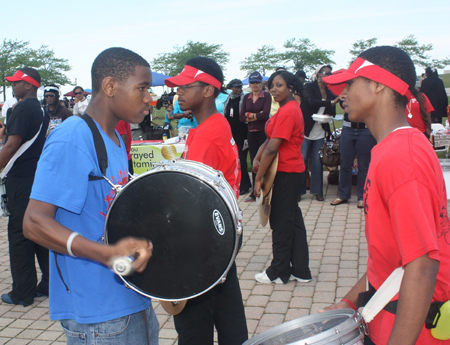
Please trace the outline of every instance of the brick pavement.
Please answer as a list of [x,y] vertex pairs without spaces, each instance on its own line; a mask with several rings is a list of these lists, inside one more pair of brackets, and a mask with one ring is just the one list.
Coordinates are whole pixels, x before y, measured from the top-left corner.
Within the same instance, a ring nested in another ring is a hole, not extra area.
[[[249,337],[287,321],[311,314],[341,298],[366,270],[367,254],[367,247],[363,231],[364,227],[363,211],[357,208],[355,187],[353,187],[353,198],[350,203],[334,207],[329,204],[337,195],[337,186],[328,186],[324,176],[325,202],[318,202],[308,194],[302,198],[300,205],[307,229],[310,254],[310,263],[313,279],[311,283],[301,283],[292,281],[285,285],[273,284],[268,285],[257,283],[253,276],[267,267],[271,259],[271,235],[269,227],[260,227],[256,204],[243,202],[243,196],[238,200],[244,213],[244,230],[243,245],[236,261],[245,308],[249,333]],[[34,304],[28,307],[0,304],[0,345],[27,344],[39,345],[56,344],[65,344],[66,339],[59,323],[49,320],[48,298],[36,298]],[[0,220],[0,294],[10,292],[11,282],[9,265],[7,233],[6,229],[7,219]],[[157,301],[152,301],[161,327],[160,345],[176,344],[177,335],[173,320],[162,308]]]

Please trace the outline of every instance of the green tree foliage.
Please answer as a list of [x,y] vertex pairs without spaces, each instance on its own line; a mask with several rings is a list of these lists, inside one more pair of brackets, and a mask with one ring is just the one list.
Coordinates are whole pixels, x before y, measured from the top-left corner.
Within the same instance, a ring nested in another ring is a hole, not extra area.
[[377,45],[377,38],[372,38],[370,39],[365,40],[363,39],[359,40],[352,44],[352,49],[349,51],[352,58],[350,62],[348,63],[350,64],[364,51],[368,49]]
[[215,60],[224,71],[225,67],[229,60],[229,53],[224,51],[222,48],[222,44],[211,44],[199,42],[187,41],[186,44],[180,47],[178,45],[174,47],[175,52],[165,53],[160,53],[158,57],[153,60],[151,65],[153,70],[167,75],[174,76],[181,72],[187,60],[193,57],[202,56],[209,57]]
[[245,60],[240,63],[240,69],[246,72],[246,77],[250,75],[253,71],[259,71],[262,75],[266,75],[269,71],[274,71],[278,66],[281,61],[281,54],[277,52],[273,46],[263,45],[262,47],[258,48],[257,52],[245,58]]
[[295,71],[299,70],[310,71],[314,71],[319,65],[328,64],[336,64],[331,58],[334,55],[335,51],[331,50],[320,49],[307,38],[299,39],[292,38],[286,41],[283,46],[287,51],[282,54],[282,60],[288,63],[293,63],[292,70]]
[[450,58],[443,59],[441,60],[437,59],[433,59],[427,54],[433,50],[433,44],[424,44],[420,45],[418,41],[414,35],[409,35],[402,40],[398,42],[394,45],[408,53],[416,66],[425,68],[428,67],[435,67],[441,69],[450,64]]
[[50,84],[63,85],[72,84],[70,79],[66,76],[64,72],[70,71],[72,69],[68,64],[68,59],[56,58],[53,51],[46,46],[42,45],[38,50],[33,51],[32,58],[30,62],[30,66],[35,68],[39,71],[41,78],[41,85],[46,85]]
[[29,47],[29,41],[8,40],[4,39],[0,47],[0,93],[4,93],[5,100],[5,90],[9,83],[3,78],[13,75],[17,69],[25,67],[32,67],[37,69],[41,76],[41,85],[52,83],[58,85],[72,84],[63,72],[71,71],[71,67],[67,64],[68,60],[64,59],[56,58],[53,51],[46,46],[42,46],[37,50]]
[[10,84],[5,79],[5,77],[13,75],[19,66],[23,66],[29,60],[30,56],[28,48],[29,41],[25,41],[9,40],[4,39],[0,48],[0,93],[4,93],[4,101],[5,99],[5,93],[6,87]]

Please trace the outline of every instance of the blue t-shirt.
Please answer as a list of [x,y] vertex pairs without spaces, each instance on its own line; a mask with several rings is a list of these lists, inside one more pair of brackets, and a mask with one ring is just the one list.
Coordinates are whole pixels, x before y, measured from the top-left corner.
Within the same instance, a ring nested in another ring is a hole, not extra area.
[[[184,126],[192,128],[196,128],[198,126],[198,122],[196,120],[194,115],[192,118],[193,119],[182,118],[178,120],[178,128]],[[184,112],[179,108],[178,99],[175,103],[173,113],[176,114]]]
[[[104,234],[105,218],[109,207],[115,195],[110,186],[105,180],[88,181],[89,175],[101,176],[91,131],[83,119],[73,116],[53,130],[47,140],[39,162],[30,198],[48,203],[58,207],[55,218],[59,223],[93,241],[101,242]],[[107,267],[97,262],[82,258],[73,258],[68,255],[57,254],[57,260],[64,283],[57,270],[54,254],[51,250],[50,255],[50,316],[52,320],[72,319],[79,323],[95,323],[107,321],[141,311],[149,307],[151,300],[126,287],[121,279]],[[128,180],[128,164],[125,146],[117,132],[120,143],[120,148],[109,138],[97,124],[105,144],[108,156],[108,165],[106,177],[115,184],[124,185]],[[71,293],[66,290],[65,283]]]
[[216,108],[223,116],[224,113],[224,105],[226,101],[228,98],[229,94],[227,94],[220,92],[218,96],[215,100]]

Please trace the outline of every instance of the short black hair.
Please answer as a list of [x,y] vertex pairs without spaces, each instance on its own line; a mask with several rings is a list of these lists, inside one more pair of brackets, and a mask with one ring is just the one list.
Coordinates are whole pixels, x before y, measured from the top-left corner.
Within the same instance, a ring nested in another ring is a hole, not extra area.
[[135,75],[135,67],[138,66],[150,67],[149,63],[140,55],[128,49],[117,47],[109,48],[100,53],[96,58],[93,63],[91,71],[92,85],[92,92],[95,93],[100,90],[103,79],[107,77],[112,77],[115,81],[122,82],[126,81],[130,75]]
[[293,90],[294,94],[299,95],[301,99],[302,102],[306,100],[307,98],[306,92],[305,92],[302,84],[298,78],[293,74],[292,73],[287,71],[280,70],[275,72],[270,76],[270,77],[267,84],[268,84],[269,90],[271,89],[274,78],[278,75],[282,77],[286,83],[286,84],[288,88]]
[[[26,74],[32,78],[40,84],[41,82],[41,78],[39,73],[36,69],[27,67],[23,67],[25,68],[21,68],[18,70]],[[33,85],[31,85],[37,89],[39,88]]]
[[82,92],[84,92],[84,91],[83,87],[79,86],[75,86],[73,90],[73,93],[75,93],[77,89],[81,89]]
[[[191,66],[200,70],[210,75],[219,81],[223,86],[224,78],[223,73],[221,68],[216,61],[211,58],[200,56],[189,59],[186,61],[185,65]],[[219,94],[223,88],[219,89],[215,88],[214,93],[215,99]]]
[[[378,47],[369,48],[358,56],[374,64],[379,66],[393,74],[402,80],[408,85],[411,92],[415,91],[415,86],[417,77],[414,64],[409,55],[404,51],[402,49],[391,46],[376,46]],[[402,96],[397,92],[393,90],[395,97],[395,103],[401,107],[406,107],[409,100],[406,96]]]

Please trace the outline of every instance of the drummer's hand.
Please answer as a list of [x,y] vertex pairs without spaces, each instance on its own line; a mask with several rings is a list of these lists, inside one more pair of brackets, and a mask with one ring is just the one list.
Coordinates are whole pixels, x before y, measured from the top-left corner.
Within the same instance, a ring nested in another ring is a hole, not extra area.
[[257,173],[260,163],[260,161],[255,158],[253,161],[252,170],[255,173]]
[[254,194],[256,197],[260,197],[261,193],[261,181],[255,179],[254,189],[253,190]]
[[146,239],[130,237],[120,239],[114,246],[115,256],[131,256],[136,253],[139,254],[133,263],[133,267],[136,272],[140,273],[144,271],[152,255],[153,245],[151,242]]
[[321,309],[318,311],[319,313],[331,310],[341,309],[345,308],[349,308],[352,309],[352,308],[347,302],[343,301],[336,303],[322,309]]

